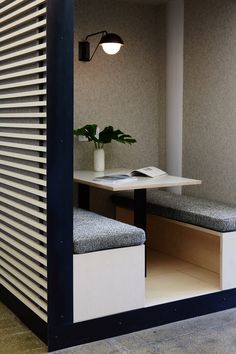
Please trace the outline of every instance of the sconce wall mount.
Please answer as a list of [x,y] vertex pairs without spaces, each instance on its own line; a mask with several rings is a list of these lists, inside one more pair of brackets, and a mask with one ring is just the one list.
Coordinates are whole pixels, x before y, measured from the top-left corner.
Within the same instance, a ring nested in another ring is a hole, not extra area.
[[[124,45],[124,43],[120,36],[114,33],[108,33],[108,32],[104,30],[97,32],[93,33],[86,36],[85,40],[79,42],[79,60],[82,61],[86,62],[91,61],[93,57],[99,46],[102,46],[104,52],[110,55],[113,55],[119,52],[120,48]],[[96,36],[101,34],[101,38],[91,56],[90,55],[90,42],[87,40],[91,37]]]

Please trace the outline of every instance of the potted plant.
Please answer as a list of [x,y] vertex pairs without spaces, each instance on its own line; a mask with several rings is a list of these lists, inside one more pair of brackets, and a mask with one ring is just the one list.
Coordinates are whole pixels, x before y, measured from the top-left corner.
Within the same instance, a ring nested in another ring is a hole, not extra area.
[[105,144],[109,144],[114,140],[118,142],[123,144],[127,144],[131,145],[137,141],[129,135],[124,133],[120,129],[115,130],[112,126],[105,127],[102,131],[98,132],[98,126],[95,124],[89,124],[91,125],[86,125],[81,128],[74,130],[74,136],[83,136],[87,138],[89,142],[93,141],[95,146],[94,155],[94,171],[104,171],[105,167],[105,153],[103,148]]

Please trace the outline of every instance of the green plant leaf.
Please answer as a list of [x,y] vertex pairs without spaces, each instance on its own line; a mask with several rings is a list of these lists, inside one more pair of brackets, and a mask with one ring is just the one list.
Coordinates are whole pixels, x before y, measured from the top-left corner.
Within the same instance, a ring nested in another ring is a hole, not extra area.
[[115,140],[120,143],[125,144],[130,144],[130,145],[137,142],[136,141],[135,139],[130,136],[132,135],[125,134],[120,130],[114,130],[113,132],[112,139]]
[[98,142],[98,140],[96,136],[97,129],[97,125],[96,124],[92,124],[90,125],[86,125],[81,128],[74,130],[74,135],[77,136],[85,136],[90,141]]
[[99,140],[102,144],[106,144],[111,143],[112,138],[114,129],[112,126],[107,126],[109,127],[105,127],[99,134]]
[[97,129],[97,125],[93,124],[89,125],[85,125],[84,127],[74,130],[74,135],[77,136],[81,135],[87,137],[89,141],[94,141],[96,149],[97,148],[102,148],[104,144],[112,143],[110,142],[113,140],[123,144],[127,144],[132,145],[130,144],[136,143],[136,141],[131,135],[123,133],[120,129],[114,130],[113,126],[108,126],[103,129],[99,134],[99,136],[97,139],[96,135]]

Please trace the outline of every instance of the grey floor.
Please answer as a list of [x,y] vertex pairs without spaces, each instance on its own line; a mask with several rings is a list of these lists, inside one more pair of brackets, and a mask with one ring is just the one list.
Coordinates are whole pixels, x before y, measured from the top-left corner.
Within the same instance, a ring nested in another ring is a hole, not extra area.
[[[236,309],[232,309],[226,311],[163,326],[127,335],[109,339],[72,348],[65,350],[54,352],[60,354],[72,353],[77,354],[157,354],[161,353],[166,354],[232,354],[236,353]],[[0,304],[0,354],[42,354],[47,352],[45,345],[26,328],[6,307]]]

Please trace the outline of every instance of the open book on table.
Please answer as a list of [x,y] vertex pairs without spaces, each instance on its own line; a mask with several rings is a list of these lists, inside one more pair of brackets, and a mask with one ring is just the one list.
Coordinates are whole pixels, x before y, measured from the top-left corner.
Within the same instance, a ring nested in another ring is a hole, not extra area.
[[146,167],[135,170],[131,172],[132,177],[133,176],[137,176],[152,177],[152,178],[168,174],[166,172],[158,168],[153,166],[148,166],[150,167]]
[[93,180],[97,182],[101,182],[116,183],[114,184],[121,183],[127,183],[137,181],[137,180],[136,176],[149,177],[153,178],[156,177],[161,176],[166,174],[166,172],[157,168],[158,167],[149,166],[151,167],[147,167],[131,171],[130,173],[124,174],[118,174],[120,173],[106,175],[94,178]]

